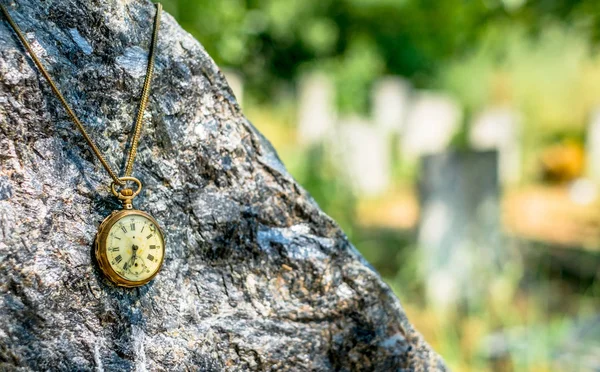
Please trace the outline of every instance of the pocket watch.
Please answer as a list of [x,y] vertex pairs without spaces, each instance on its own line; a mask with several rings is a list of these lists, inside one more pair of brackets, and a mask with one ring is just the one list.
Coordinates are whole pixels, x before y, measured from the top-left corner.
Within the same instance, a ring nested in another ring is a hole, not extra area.
[[163,263],[165,252],[164,236],[157,221],[150,214],[132,208],[132,199],[141,191],[141,183],[133,177],[121,177],[124,180],[137,182],[138,188],[134,193],[132,189],[123,189],[118,194],[113,183],[110,190],[123,202],[124,209],[112,212],[100,225],[95,241],[95,253],[98,264],[105,276],[118,286],[127,287],[136,287],[146,284],[158,274]]

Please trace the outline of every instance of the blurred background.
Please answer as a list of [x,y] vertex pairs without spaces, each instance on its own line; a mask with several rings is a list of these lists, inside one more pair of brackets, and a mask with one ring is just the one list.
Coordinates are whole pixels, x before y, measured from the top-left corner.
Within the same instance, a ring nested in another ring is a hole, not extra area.
[[396,292],[414,325],[455,371],[600,371],[600,1],[588,0],[168,0],[164,7],[202,44],[225,73],[248,118],[270,139],[292,175],[310,192],[325,212],[337,220],[354,244]]

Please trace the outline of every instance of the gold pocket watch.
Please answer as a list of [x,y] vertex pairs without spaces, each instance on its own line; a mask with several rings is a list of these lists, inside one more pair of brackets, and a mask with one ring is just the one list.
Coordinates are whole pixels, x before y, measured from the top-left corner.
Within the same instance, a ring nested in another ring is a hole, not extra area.
[[141,192],[141,182],[133,177],[121,177],[122,181],[135,181],[138,187],[136,191],[126,188],[117,193],[114,182],[111,186],[111,190],[123,203],[125,209],[112,212],[101,224],[95,240],[95,255],[100,268],[107,278],[117,285],[125,287],[135,287],[143,285],[152,280],[159,272],[163,262],[165,253],[165,247],[164,236],[157,221],[147,213],[139,210],[133,209],[131,200]]

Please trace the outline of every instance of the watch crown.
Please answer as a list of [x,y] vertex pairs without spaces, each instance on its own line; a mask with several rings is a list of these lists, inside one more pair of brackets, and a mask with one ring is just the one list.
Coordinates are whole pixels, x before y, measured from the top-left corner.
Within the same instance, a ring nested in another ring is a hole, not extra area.
[[132,196],[133,194],[133,190],[128,188],[126,189],[124,189],[120,191],[121,195],[126,196]]

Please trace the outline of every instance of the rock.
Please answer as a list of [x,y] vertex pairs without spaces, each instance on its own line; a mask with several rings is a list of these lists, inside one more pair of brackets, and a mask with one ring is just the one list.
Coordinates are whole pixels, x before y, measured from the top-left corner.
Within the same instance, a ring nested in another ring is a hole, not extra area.
[[[270,144],[243,116],[225,79],[205,50],[168,15],[163,15],[151,97],[134,173],[146,186],[135,205],[157,217],[168,239],[164,269],[151,284],[133,290],[114,287],[102,276],[92,257],[92,244],[99,222],[119,205],[108,191],[108,177],[4,20],[0,23],[0,319],[0,370],[55,370],[443,370],[443,363],[410,325],[397,299],[332,221],[286,171]],[[124,152],[132,129],[141,89],[155,7],[148,1],[22,0],[9,8],[59,86],[111,164],[124,167]]]

